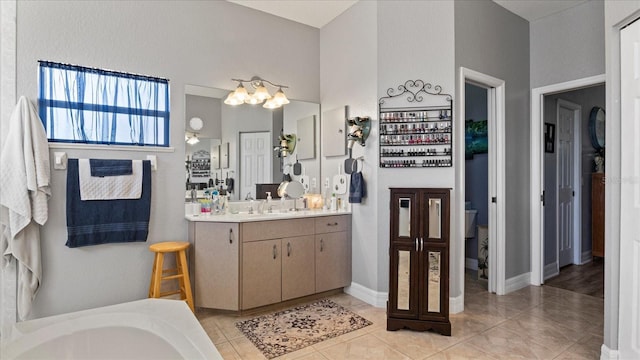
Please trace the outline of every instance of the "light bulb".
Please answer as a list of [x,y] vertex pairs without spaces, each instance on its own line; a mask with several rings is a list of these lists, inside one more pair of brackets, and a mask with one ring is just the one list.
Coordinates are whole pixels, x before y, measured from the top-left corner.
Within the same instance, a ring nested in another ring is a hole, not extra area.
[[257,98],[260,102],[266,100],[271,99],[271,96],[266,88],[262,82],[260,82],[255,91],[253,95],[253,96]]
[[282,106],[275,101],[274,102],[274,98],[271,99],[266,101],[263,105],[264,108],[271,109],[275,109],[280,107]]
[[279,105],[289,104],[290,102],[286,97],[283,91],[282,92],[282,88],[279,88],[279,89],[275,94],[273,98],[274,101]]

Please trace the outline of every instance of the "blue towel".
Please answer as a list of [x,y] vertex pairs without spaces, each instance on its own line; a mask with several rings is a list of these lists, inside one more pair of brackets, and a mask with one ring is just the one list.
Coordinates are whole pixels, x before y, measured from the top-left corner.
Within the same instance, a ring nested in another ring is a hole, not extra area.
[[349,193],[349,199],[348,199],[350,203],[362,203],[362,198],[366,198],[366,184],[362,172],[355,172],[351,174]]
[[123,160],[101,159],[89,159],[90,166],[91,172],[91,176],[96,177],[130,175],[133,173],[132,168],[132,160]]
[[71,248],[109,243],[136,242],[146,242],[150,215],[151,195],[151,163],[147,160],[143,161],[142,193],[140,199],[112,200],[102,200],[82,201],[80,197],[78,163],[78,159],[69,159],[67,175],[67,193],[66,206],[68,239],[65,245]]

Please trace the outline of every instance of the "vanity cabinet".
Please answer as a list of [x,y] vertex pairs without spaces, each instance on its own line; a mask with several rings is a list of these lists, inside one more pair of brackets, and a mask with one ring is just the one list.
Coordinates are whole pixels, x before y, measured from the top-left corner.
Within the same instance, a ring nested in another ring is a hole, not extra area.
[[449,213],[450,189],[405,188],[391,188],[390,249],[390,269],[389,298],[387,306],[387,330],[396,330],[404,328],[422,331],[433,330],[445,335],[451,335],[451,325],[449,319],[449,234],[450,222]]
[[349,286],[351,282],[351,248],[350,235],[351,231],[350,222],[350,217],[342,216],[332,216],[328,217],[317,218],[315,222],[315,265],[316,269],[315,274],[315,282],[316,292],[321,292],[342,287]]
[[[192,270],[194,285],[194,294],[195,304],[200,307],[212,308],[228,310],[237,310],[239,299],[239,270],[240,248],[239,233],[240,223],[225,223],[200,222],[189,224],[189,236],[193,245],[191,249],[191,259],[190,266]],[[225,276],[212,276],[212,274],[225,274]]]
[[194,290],[197,307],[202,307],[237,311],[263,306],[351,285],[351,215],[336,215],[276,220],[231,223],[203,221],[190,222],[190,238],[194,240]]

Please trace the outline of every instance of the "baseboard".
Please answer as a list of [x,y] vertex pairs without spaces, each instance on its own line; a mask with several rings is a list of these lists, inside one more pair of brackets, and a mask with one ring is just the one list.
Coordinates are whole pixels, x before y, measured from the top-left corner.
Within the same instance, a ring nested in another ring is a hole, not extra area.
[[553,262],[544,266],[544,280],[546,280],[552,277],[559,275],[559,271],[558,267],[557,262]]
[[465,258],[465,268],[472,270],[478,270],[478,261],[477,259],[469,258]]
[[584,264],[591,262],[593,259],[592,251],[586,251],[581,254],[581,265]]
[[350,286],[344,288],[344,292],[375,307],[382,308],[386,308],[388,296],[388,292],[379,292],[375,291],[357,283],[352,282]]
[[601,347],[601,351],[600,360],[615,360],[619,359],[619,351],[610,349],[605,345],[603,344]]
[[529,286],[531,282],[531,274],[532,273],[529,272],[507,279],[505,285],[505,294],[507,294],[525,287]]
[[464,311],[464,296],[460,295],[456,297],[450,297],[449,302],[449,309],[451,314],[459,313]]

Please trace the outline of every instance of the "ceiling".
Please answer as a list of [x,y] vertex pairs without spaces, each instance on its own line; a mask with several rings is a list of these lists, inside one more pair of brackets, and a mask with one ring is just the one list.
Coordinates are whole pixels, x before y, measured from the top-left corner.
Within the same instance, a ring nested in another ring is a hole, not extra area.
[[519,0],[493,0],[493,1],[515,14],[531,22],[576,6],[588,1],[588,0]]
[[[327,24],[357,2],[357,0],[236,0],[227,0],[227,1],[258,10],[314,27],[320,28]],[[531,22],[581,4],[589,0],[492,0],[508,10],[525,19]],[[434,1],[432,0],[422,0],[425,1]]]
[[227,0],[227,1],[258,10],[314,27],[320,28],[327,24],[358,1],[356,0],[258,0]]

